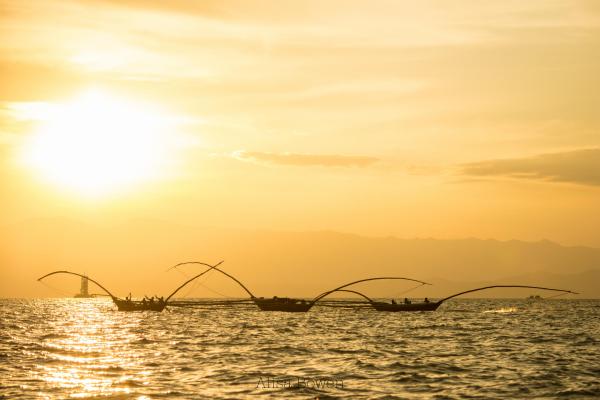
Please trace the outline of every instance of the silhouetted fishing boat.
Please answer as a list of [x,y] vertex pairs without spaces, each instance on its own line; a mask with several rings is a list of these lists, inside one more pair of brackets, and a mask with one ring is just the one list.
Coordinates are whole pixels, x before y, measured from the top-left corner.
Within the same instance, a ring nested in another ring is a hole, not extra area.
[[307,312],[312,306],[311,302],[303,299],[287,298],[280,298],[276,296],[272,298],[262,298],[264,297],[256,298],[256,297],[252,299],[254,303],[263,311],[274,311],[297,312]]
[[[362,282],[378,280],[406,280],[420,283],[422,285],[429,285],[429,283],[410,278],[400,277],[378,277],[362,279],[348,283],[334,289],[322,293],[311,300],[275,296],[271,298],[257,297],[238,279],[221,269],[216,266],[210,266],[204,273],[213,270],[220,272],[234,281],[250,296],[250,300],[263,311],[303,312],[307,312],[320,300],[330,294],[352,285]],[[187,264],[196,264],[207,265],[200,262],[190,261],[177,264],[169,268],[168,270]]]
[[389,311],[393,312],[402,311],[434,311],[440,306],[442,302],[436,302],[402,303],[393,304],[389,303],[381,302],[373,302],[371,303],[374,308],[379,311]]
[[415,303],[389,303],[380,301],[376,301],[361,293],[356,291],[342,290],[336,290],[338,291],[351,292],[359,295],[366,299],[372,307],[379,311],[394,312],[427,311],[435,311],[446,301],[464,294],[495,288],[526,288],[560,292],[566,293],[577,294],[579,293],[568,290],[532,286],[520,285],[493,285],[469,290],[457,293],[437,301],[427,301]]
[[113,302],[117,307],[119,311],[163,311],[170,299],[181,289],[191,282],[200,277],[213,268],[223,263],[223,260],[214,266],[204,263],[200,263],[211,268],[189,279],[172,292],[166,299],[160,298],[154,301],[154,298],[147,300],[133,300],[129,298],[122,299],[114,295],[102,285],[93,279],[81,274],[63,270],[55,271],[38,278],[38,281],[42,281],[45,278],[57,274],[68,274],[78,276],[94,283],[109,295]]

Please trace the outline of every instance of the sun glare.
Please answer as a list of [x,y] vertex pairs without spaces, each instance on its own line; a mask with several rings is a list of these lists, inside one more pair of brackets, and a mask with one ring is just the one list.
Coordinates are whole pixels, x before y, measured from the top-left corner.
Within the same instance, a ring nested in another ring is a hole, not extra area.
[[171,148],[168,134],[171,123],[168,116],[150,107],[129,101],[98,91],[89,91],[69,102],[42,106],[38,103],[28,112],[37,116],[40,124],[23,146],[22,160],[46,180],[65,188],[86,196],[100,196],[131,188],[135,184],[158,178],[165,173],[165,169],[169,161]]

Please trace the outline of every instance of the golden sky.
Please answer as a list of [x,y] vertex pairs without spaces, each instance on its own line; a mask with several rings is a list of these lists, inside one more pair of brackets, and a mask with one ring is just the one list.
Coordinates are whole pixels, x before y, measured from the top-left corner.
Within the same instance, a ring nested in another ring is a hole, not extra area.
[[201,227],[297,231],[330,230],[376,236],[539,240],[545,238],[566,244],[600,246],[600,3],[595,1],[327,1],[200,1],[170,1],[158,6],[149,1],[49,1],[0,1],[0,224],[9,235],[12,227],[32,220],[61,218],[111,226],[129,219],[149,218]]

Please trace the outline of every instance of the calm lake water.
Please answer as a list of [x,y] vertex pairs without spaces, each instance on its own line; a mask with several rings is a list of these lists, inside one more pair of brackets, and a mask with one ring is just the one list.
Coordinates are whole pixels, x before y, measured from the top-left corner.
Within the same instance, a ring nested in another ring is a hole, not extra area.
[[118,312],[108,299],[54,299],[24,300],[2,299],[0,303],[0,397],[9,399],[24,398],[176,399],[315,398],[389,399],[406,398],[592,398],[600,396],[600,300],[450,300],[436,312],[400,313],[383,313],[368,309],[343,309],[317,306],[307,313],[295,314],[260,311],[249,306],[212,308],[171,307],[165,312]]

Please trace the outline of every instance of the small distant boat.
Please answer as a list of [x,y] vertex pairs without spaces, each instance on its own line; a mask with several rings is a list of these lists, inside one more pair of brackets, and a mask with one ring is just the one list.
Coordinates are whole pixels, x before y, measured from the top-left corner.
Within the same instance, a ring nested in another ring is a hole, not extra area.
[[[318,301],[332,293],[339,291],[344,291],[343,289],[349,286],[362,282],[377,280],[404,280],[416,282],[422,285],[429,285],[429,283],[410,278],[400,277],[378,277],[362,279],[348,283],[334,289],[322,293],[311,300],[275,296],[271,298],[257,297],[239,280],[216,266],[210,266],[204,273],[214,269],[228,277],[234,281],[250,296],[250,300],[262,311],[302,312],[308,312]],[[191,264],[196,264],[207,265],[201,262],[189,261],[177,264],[169,268],[168,270],[175,268],[182,265]]]
[[85,275],[73,272],[62,270],[51,272],[37,279],[39,281],[56,274],[68,274],[78,276],[82,278],[82,290],[84,287],[84,279],[85,281],[85,292],[87,292],[87,288],[88,280],[94,283],[109,295],[113,302],[117,307],[119,311],[163,311],[169,301],[175,294],[189,283],[203,275],[207,272],[224,262],[222,261],[214,266],[205,263],[201,263],[211,268],[189,279],[172,292],[166,299],[160,298],[156,300],[153,298],[149,300],[133,300],[129,298],[122,299],[114,295],[100,283]]
[[81,280],[80,292],[74,295],[74,298],[91,298],[95,296],[91,294],[90,294],[88,290],[88,278],[87,276],[83,276],[82,275]]

